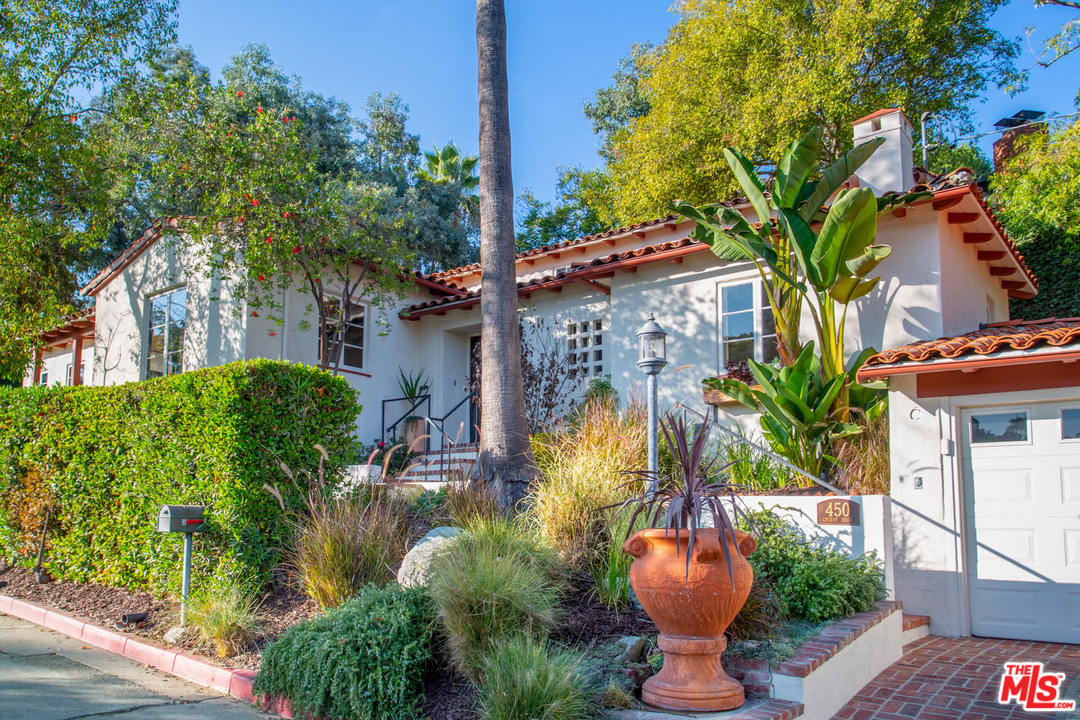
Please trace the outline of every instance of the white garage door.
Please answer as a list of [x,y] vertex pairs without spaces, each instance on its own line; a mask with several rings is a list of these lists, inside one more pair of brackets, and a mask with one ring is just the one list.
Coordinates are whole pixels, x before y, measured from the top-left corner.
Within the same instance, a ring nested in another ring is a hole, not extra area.
[[1080,403],[1035,403],[964,411],[963,415],[967,561],[973,635],[1071,643],[1080,643]]

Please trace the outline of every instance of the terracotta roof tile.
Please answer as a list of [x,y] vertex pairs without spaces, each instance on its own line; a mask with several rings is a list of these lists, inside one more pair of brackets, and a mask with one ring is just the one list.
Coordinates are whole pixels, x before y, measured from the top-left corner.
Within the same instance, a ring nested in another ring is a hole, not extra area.
[[[677,222],[679,216],[669,215],[664,217],[574,239],[535,248],[519,253],[515,257],[519,259],[535,256],[586,243],[628,233],[651,228],[665,224]],[[433,279],[437,279],[472,272],[480,269],[480,263],[471,264],[434,273],[428,276]]]
[[1040,348],[1060,347],[1073,344],[1080,344],[1080,318],[1048,319],[1033,321],[1008,321],[986,325],[979,330],[956,337],[946,337],[911,344],[878,353],[867,360],[863,368],[872,368],[986,355],[1013,350],[1023,351]]
[[[616,253],[587,262],[572,265],[570,269],[536,278],[527,282],[517,283],[518,295],[547,286],[556,286],[575,281],[579,276],[588,275],[591,271],[626,260],[656,256],[659,261],[673,252],[691,248],[705,250],[707,246],[688,237]],[[402,316],[413,315],[421,311],[429,311],[444,306],[455,306],[468,307],[479,302],[480,296],[479,290],[473,290],[459,296],[449,296],[413,305],[402,311]]]

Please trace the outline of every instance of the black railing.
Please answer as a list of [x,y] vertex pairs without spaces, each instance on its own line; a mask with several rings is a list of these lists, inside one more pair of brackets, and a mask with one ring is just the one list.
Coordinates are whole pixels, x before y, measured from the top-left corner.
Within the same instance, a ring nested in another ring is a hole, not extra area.
[[445,422],[452,416],[464,405],[475,398],[475,393],[470,389],[461,400],[457,403],[443,416],[439,418],[431,417],[424,418],[431,428],[433,437],[435,431],[439,431],[440,447],[440,466],[445,473],[447,465],[446,459],[452,454],[454,447],[460,443],[455,439],[450,437],[445,429]]
[[[393,442],[397,442],[397,428],[403,422],[412,417],[416,417],[415,411],[423,405],[427,404],[427,413],[419,416],[426,419],[431,413],[431,397],[429,393],[416,398],[402,397],[387,399],[382,401],[381,434],[381,440],[386,441],[388,434]],[[399,417],[387,426],[386,420],[388,403],[413,401],[411,406]],[[428,449],[429,438],[425,442],[425,449]]]

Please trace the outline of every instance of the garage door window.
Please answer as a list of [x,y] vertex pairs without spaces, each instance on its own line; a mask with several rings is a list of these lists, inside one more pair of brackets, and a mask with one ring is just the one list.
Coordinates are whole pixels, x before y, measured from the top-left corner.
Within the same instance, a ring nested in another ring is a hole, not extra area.
[[1061,418],[1062,440],[1080,440],[1080,408],[1074,408],[1072,409],[1062,409]]
[[1028,427],[1029,427],[1027,411],[979,414],[971,416],[971,444],[1014,443],[1027,442],[1029,437]]

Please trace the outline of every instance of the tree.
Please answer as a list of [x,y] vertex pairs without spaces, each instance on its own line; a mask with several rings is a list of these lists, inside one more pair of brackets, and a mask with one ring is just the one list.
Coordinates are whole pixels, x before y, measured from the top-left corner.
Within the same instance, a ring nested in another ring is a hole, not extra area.
[[662,215],[675,197],[694,203],[716,202],[740,191],[723,158],[723,148],[731,146],[751,159],[759,172],[771,173],[769,161],[783,153],[783,138],[802,135],[815,125],[823,126],[821,162],[830,163],[851,147],[851,121],[883,107],[903,107],[912,118],[927,110],[956,129],[969,128],[970,104],[990,82],[1006,83],[1013,79],[1018,48],[989,25],[990,16],[1005,0],[840,0],[823,4],[809,0],[688,0],[678,5],[680,18],[661,47],[634,60],[648,112],[616,126],[607,142],[617,210],[623,223]]
[[[1075,18],[1063,24],[1058,32],[1043,41],[1043,48],[1041,52],[1035,53],[1037,65],[1045,68],[1070,54],[1080,46],[1080,18]],[[1080,11],[1080,3],[1073,0],[1034,0],[1035,7],[1046,5],[1055,6]],[[1028,35],[1030,39],[1032,29],[1028,28]]]
[[518,252],[605,231],[615,226],[613,221],[603,213],[604,198],[608,188],[607,179],[600,170],[584,170],[577,167],[560,168],[555,203],[541,201],[528,189],[518,196],[518,202],[523,211],[517,235],[516,244]]
[[526,494],[529,483],[537,477],[539,472],[530,447],[521,376],[521,340],[518,324],[510,134],[506,61],[506,22],[503,0],[477,0],[476,32],[478,53],[481,249],[481,351],[483,360],[480,470],[483,480],[494,487],[504,511],[512,511]]
[[444,210],[443,216],[451,219],[452,228],[458,231],[459,237],[467,246],[455,247],[446,246],[440,263],[442,267],[459,266],[473,261],[475,253],[472,244],[479,223],[479,199],[475,192],[480,182],[477,172],[479,157],[463,155],[452,141],[441,148],[435,147],[433,152],[424,152],[424,164],[417,172],[419,187],[426,189],[429,199]]
[[971,169],[977,182],[987,182],[994,171],[992,162],[978,146],[966,143],[958,145],[950,145],[944,144],[935,146],[929,149],[929,170],[940,175],[964,167]]
[[114,139],[87,120],[102,111],[83,97],[124,83],[173,39],[176,0],[128,0],[121,2],[58,0],[51,2],[0,3],[0,255],[4,260],[0,269],[0,375],[19,383],[39,335],[77,308],[74,296],[79,274],[86,269],[86,250],[100,243],[115,217],[113,189],[130,169],[111,152]]
[[299,283],[311,297],[320,340],[320,367],[336,370],[354,312],[364,300],[377,308],[400,296],[405,285],[404,271],[412,259],[408,243],[409,210],[391,186],[368,181],[352,173],[337,175],[323,170],[323,149],[289,107],[265,107],[225,84],[179,98],[167,92],[153,103],[174,110],[151,120],[145,130],[147,157],[156,157],[163,205],[191,203],[199,213],[183,220],[181,230],[198,265],[220,286],[227,283],[239,309],[246,307],[255,317],[261,311],[280,325],[283,292]]
[[649,76],[652,67],[647,60],[656,49],[651,43],[633,44],[628,56],[620,60],[610,86],[598,90],[593,101],[584,103],[584,113],[591,123],[593,130],[601,139],[600,156],[609,161],[614,158],[612,142],[619,132],[627,129],[633,120],[646,116],[650,109],[650,103],[644,92],[643,83]]
[[1040,291],[1033,299],[1010,301],[1011,316],[1031,319],[1049,317],[1080,317],[1080,287],[1076,280],[1080,267],[1080,121],[1074,120],[1071,124],[1056,128],[1047,133],[1034,133],[1017,140],[1017,153],[993,176],[992,185],[997,213],[1039,282]]

